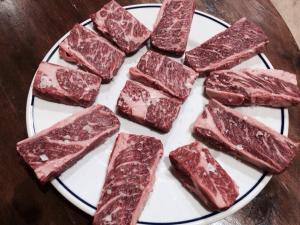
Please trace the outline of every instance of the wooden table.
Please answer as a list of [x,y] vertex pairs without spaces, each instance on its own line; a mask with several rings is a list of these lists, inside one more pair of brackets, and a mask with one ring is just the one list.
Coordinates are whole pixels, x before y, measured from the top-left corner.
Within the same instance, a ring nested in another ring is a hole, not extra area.
[[[89,15],[101,7],[107,1],[85,0],[59,0],[43,1],[21,0],[0,0],[0,7],[0,102],[1,106],[0,115],[0,197],[0,224],[4,225],[9,224],[41,224],[45,225],[86,224],[91,223],[91,217],[82,212],[62,197],[50,184],[43,186],[39,185],[32,173],[19,158],[15,150],[15,143],[26,137],[25,108],[27,93],[34,73],[38,65],[46,53],[54,43],[76,23],[87,19]],[[265,53],[275,67],[300,74],[300,54],[293,37],[282,19],[269,0],[197,0],[197,9],[214,15],[230,23],[243,16],[247,17],[263,27],[271,41]],[[283,174],[274,177],[264,190],[250,203],[239,212],[215,224],[276,224],[284,225],[289,224],[293,225],[300,224],[300,153],[288,169]],[[300,142],[300,107],[294,107],[289,110],[290,120],[289,137]],[[127,5],[139,3],[154,2],[147,0],[118,0],[123,5]]]

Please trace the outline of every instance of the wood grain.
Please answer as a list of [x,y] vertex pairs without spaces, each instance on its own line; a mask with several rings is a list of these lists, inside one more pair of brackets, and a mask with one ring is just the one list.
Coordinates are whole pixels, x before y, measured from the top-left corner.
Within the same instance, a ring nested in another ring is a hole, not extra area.
[[[15,150],[15,143],[26,137],[25,108],[27,93],[34,73],[38,65],[46,53],[54,43],[76,23],[87,19],[89,15],[101,7],[107,1],[97,0],[59,0],[43,1],[21,0],[0,0],[0,7],[0,96],[1,109],[0,114],[0,197],[0,225],[15,224],[21,225],[26,224],[60,225],[65,224],[90,224],[91,217],[82,212],[58,194],[51,185],[40,186],[31,172],[19,158]],[[269,0],[197,0],[197,9],[214,15],[231,23],[244,15],[261,26],[270,38],[270,43],[265,53],[275,68],[287,70],[299,74],[300,70],[300,55],[296,43],[286,25]],[[272,224],[277,225],[300,224],[300,196],[299,192],[300,182],[300,153],[286,172],[273,178],[264,190],[248,205],[233,215],[214,224]],[[289,136],[296,141],[300,141],[300,107],[294,107],[289,110],[290,119]],[[132,1],[126,0],[118,0],[123,5],[160,1],[138,0]]]

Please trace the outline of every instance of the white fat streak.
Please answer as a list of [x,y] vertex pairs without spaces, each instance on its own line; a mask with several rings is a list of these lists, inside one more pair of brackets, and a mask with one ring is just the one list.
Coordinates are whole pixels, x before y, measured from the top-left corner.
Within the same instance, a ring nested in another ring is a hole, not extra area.
[[88,133],[90,134],[93,133],[93,129],[90,125],[86,124],[88,125],[85,125],[82,129]]
[[215,166],[210,163],[208,163],[207,166],[207,170],[208,172],[212,172],[212,173],[216,172],[216,168],[214,167]]
[[41,154],[40,157],[41,160],[44,161],[48,161],[49,159],[46,154]]
[[249,142],[251,142],[251,137],[250,139],[249,131],[248,127],[246,127],[243,129],[245,133],[245,137],[244,138]]
[[111,214],[107,214],[109,215],[106,215],[103,219],[104,222],[112,222],[112,218]]
[[[205,152],[201,151],[200,154],[200,164],[207,173],[207,174],[212,173],[218,172],[216,170],[216,167],[209,162],[206,156]],[[220,193],[218,188],[217,188],[215,183],[213,179],[209,176],[206,178],[211,179],[213,185],[216,191],[217,191],[215,195],[214,193],[214,199],[217,205],[221,206],[226,205],[226,203],[222,196],[222,194]]]
[[208,160],[204,151],[201,151],[200,154],[200,163],[201,167],[203,167],[205,171],[209,173],[210,172],[215,172],[216,170],[216,169]]
[[38,84],[39,88],[43,89],[45,88],[52,87],[58,89],[60,89],[60,86],[57,81],[56,77],[56,73],[60,66],[50,64],[43,62],[39,65],[39,67],[36,73],[41,73],[40,79],[40,83]]
[[256,137],[259,138],[260,136],[264,136],[264,133],[262,131],[258,130],[256,134]]
[[[112,153],[111,154],[111,158],[108,165],[107,170],[107,175],[112,169],[116,169],[118,168],[114,168],[114,162],[116,158],[122,150],[128,147],[128,144],[129,134],[124,133],[120,133],[117,138],[116,141],[115,146]],[[113,179],[113,174],[112,177]]]
[[190,80],[187,80],[184,84],[184,85],[187,89],[191,89],[193,86],[193,85]]
[[137,100],[139,101],[134,101],[131,97],[126,94],[122,94],[122,96],[121,96],[125,103],[131,108],[132,112],[132,114],[136,116],[137,117],[144,119],[146,117],[147,111],[149,104],[148,104],[141,99]]
[[54,83],[56,81],[52,81],[54,80],[46,75],[48,74],[42,74],[40,79],[39,88],[43,89],[46,88],[50,87],[55,86]]
[[277,147],[277,145],[273,143],[273,144],[270,148],[270,143],[269,145],[264,137],[262,139],[263,143],[268,151],[269,150],[271,149],[269,148],[274,149],[275,149],[276,155],[284,161],[288,161],[287,160],[282,154]]
[[70,135],[66,135],[65,134],[64,139],[71,139],[71,136]]
[[237,144],[239,145],[236,145],[236,149],[239,151],[243,150],[243,146],[241,144]]
[[52,86],[52,81],[53,81],[49,76],[48,78],[46,74],[42,74],[41,77],[39,87],[42,89],[47,88]]
[[276,144],[273,144],[273,148],[275,149],[277,156],[281,158],[283,161],[288,162],[288,159],[283,155],[282,154],[278,148]]
[[185,85],[186,88],[190,90],[192,88],[195,81],[198,76],[198,73],[197,73],[189,68],[185,66],[183,66],[186,71],[188,71],[188,77],[184,85]]
[[[114,220],[113,222],[112,215],[114,214],[121,210],[121,209],[120,207],[116,207],[113,211],[109,212],[111,213],[109,214],[104,217],[103,216],[102,222],[103,220],[106,225],[106,223],[110,224],[115,222]],[[98,214],[99,212],[100,211],[95,212]]]
[[[109,199],[105,204],[101,205],[100,209],[99,207],[96,213],[97,214],[101,213],[104,209],[105,210],[106,207],[110,205],[111,202],[118,201],[116,200],[126,195],[123,194],[125,193],[120,192],[118,193],[120,194],[114,197]],[[120,207],[117,207],[117,208],[113,210],[110,214],[111,215],[115,213],[116,211],[120,210]],[[100,196],[100,202],[101,200],[102,196],[101,198]]]
[[142,164],[141,162],[137,161],[132,161],[126,162],[126,161],[119,164],[118,165],[115,169],[117,169],[122,166],[122,167],[126,165],[137,165],[135,166]]
[[215,200],[217,205],[220,206],[226,206],[226,203],[222,195],[219,191],[220,190],[216,189],[217,191],[216,195],[215,196]]
[[[161,61],[160,59],[159,64],[158,62],[155,69],[155,73],[156,71],[157,73],[162,66],[165,61],[165,57],[167,56],[161,56]],[[154,54],[152,51],[150,52],[153,54]],[[152,56],[150,56],[148,57],[152,57]],[[156,56],[153,56],[153,58],[154,57]]]
[[201,114],[200,115],[197,119],[194,125],[195,128],[200,128],[214,131],[218,133],[219,133],[219,132],[213,120],[212,116],[206,107],[205,109],[204,107],[204,112],[206,113],[207,117],[204,119],[202,116],[203,113]]
[[[87,86],[86,86],[84,90],[87,92],[91,91],[92,90],[97,90],[95,91],[99,90],[99,86],[101,85],[101,81],[102,77],[99,82],[100,83],[97,82],[96,84],[96,82],[91,84],[87,84],[85,80],[85,82]],[[95,74],[94,76],[96,76]]]

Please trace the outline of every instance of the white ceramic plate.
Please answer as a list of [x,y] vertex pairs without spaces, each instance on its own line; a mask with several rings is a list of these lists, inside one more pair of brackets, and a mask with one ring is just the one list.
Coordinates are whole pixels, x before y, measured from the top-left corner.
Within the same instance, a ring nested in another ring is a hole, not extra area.
[[[271,176],[255,169],[223,153],[210,149],[210,151],[216,159],[232,177],[239,187],[240,194],[234,205],[226,211],[216,212],[207,211],[171,174],[169,170],[170,166],[168,155],[170,151],[182,145],[190,143],[194,140],[191,134],[191,126],[208,100],[202,96],[204,78],[197,80],[189,97],[182,107],[178,117],[174,123],[171,131],[166,134],[160,134],[152,130],[120,117],[122,131],[153,136],[161,139],[164,145],[164,155],[158,167],[154,189],[139,219],[139,224],[208,224],[228,216],[244,206],[256,196],[270,180]],[[61,175],[52,181],[53,186],[66,198],[75,205],[90,215],[94,214],[104,179],[107,163],[116,135],[107,140],[104,144],[98,147]],[[48,102],[32,96],[32,85],[29,91],[27,103],[27,127],[29,136],[82,109],[83,108]],[[96,102],[103,104],[114,110],[118,96],[128,77],[128,69],[137,63],[139,59],[146,51],[146,46],[133,55],[127,58],[116,76],[111,83],[102,85]],[[191,49],[229,26],[226,22],[199,11],[195,11],[187,49]],[[288,130],[288,117],[287,110],[261,107],[242,107],[238,110],[257,119],[272,128],[286,135]],[[147,26],[151,30],[159,9],[160,4],[145,4],[125,7],[130,12]],[[267,68],[273,67],[265,56],[261,54],[254,57],[238,66],[240,67]],[[58,45],[68,34],[66,34],[53,46],[43,60],[45,61],[62,65],[72,66],[59,58]],[[86,20],[83,25],[92,29],[92,24],[90,20]]]

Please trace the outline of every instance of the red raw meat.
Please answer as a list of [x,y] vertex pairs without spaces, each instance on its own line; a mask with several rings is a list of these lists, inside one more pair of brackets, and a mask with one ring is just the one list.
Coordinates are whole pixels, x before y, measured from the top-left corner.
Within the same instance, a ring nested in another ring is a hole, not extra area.
[[163,51],[171,53],[178,55],[182,55],[186,48],[192,22],[192,20],[195,8],[195,0],[164,0],[156,20],[153,31],[151,35],[151,44],[155,47]]
[[202,147],[201,143],[197,142],[194,142],[190,144],[180,147],[170,153],[169,157],[172,164],[175,169],[175,174],[184,186],[198,197],[208,208],[216,210],[222,210],[231,206],[234,202],[238,195],[238,188],[232,179],[220,165],[212,156],[207,149]]
[[145,84],[161,90],[183,101],[187,98],[190,93],[192,87],[195,80],[198,76],[198,73],[197,73],[188,67],[170,58],[150,50],[142,56],[138,63],[136,67],[130,69],[130,73],[132,78],[136,80]]
[[209,98],[213,98],[226,105],[261,105],[275,107],[286,107],[300,103],[300,91],[297,85],[296,75],[281,70],[261,69],[244,69],[240,70],[224,70],[212,72],[207,78],[205,82],[205,93]]
[[206,139],[223,151],[236,156],[241,159],[261,169],[266,170],[272,173],[280,173],[286,168],[295,156],[298,145],[290,140],[290,139],[280,134],[254,119],[243,115],[237,111],[229,108],[214,100],[210,100],[197,120],[194,125],[194,132],[198,135]]
[[230,27],[224,31],[216,35],[199,46],[185,53],[185,64],[189,66],[199,73],[203,75],[208,75],[208,72],[216,70],[224,69],[228,69],[250,58],[256,54],[261,52],[269,41],[267,37],[260,27],[249,21],[245,17],[236,22]]
[[127,54],[130,54],[138,50],[141,46],[150,36],[150,31],[129,12],[126,10],[115,1],[112,0],[106,4],[97,12],[90,17],[99,31],[114,42],[119,48]]
[[163,153],[163,146],[160,140],[148,136],[120,133],[117,138],[112,152],[110,156],[106,177],[96,212],[93,221],[93,225],[113,224],[120,225],[132,225],[136,224],[151,191],[155,180],[155,172],[160,159]]
[[120,94],[117,104],[118,111],[128,117],[132,120],[142,124],[148,125],[157,129],[164,132],[168,132],[171,128],[173,122],[176,118],[180,109],[181,103],[176,99],[168,96],[161,92],[149,87],[147,87],[139,83],[134,81],[128,80]]
[[40,182],[44,183],[58,175],[71,166],[95,147],[101,143],[107,138],[119,130],[120,124],[118,119],[114,113],[108,108],[102,105],[96,105],[76,113],[69,117],[38,133],[31,137],[17,143],[17,150],[18,152],[29,166],[33,169]]
[[42,62],[37,70],[34,78],[33,89],[33,94],[37,96],[47,100],[66,104],[75,105],[86,107],[90,106],[94,103],[100,87],[101,82],[101,78],[93,74],[79,70],[65,67],[49,63]]
[[99,36],[94,32],[86,28],[79,24],[76,24],[70,32],[70,33],[60,44],[59,52],[61,57],[67,61],[76,63],[81,67],[101,77],[104,82],[109,82],[117,72],[119,68],[122,64],[124,60],[125,54],[117,48],[104,38]]

